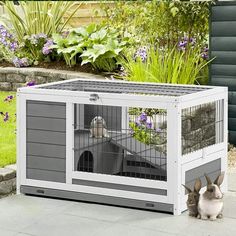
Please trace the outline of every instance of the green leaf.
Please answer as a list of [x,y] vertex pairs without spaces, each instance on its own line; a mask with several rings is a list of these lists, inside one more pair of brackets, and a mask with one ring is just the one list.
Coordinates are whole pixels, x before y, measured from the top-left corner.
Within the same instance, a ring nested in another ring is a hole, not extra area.
[[84,37],[88,37],[89,35],[85,27],[80,27],[73,30],[74,33],[75,31],[75,33]]
[[106,29],[102,29],[94,33],[92,33],[90,37],[92,38],[90,39],[96,40],[100,40],[101,41],[105,38],[107,34],[107,30]]
[[97,26],[96,24],[92,23],[91,24],[87,26],[86,30],[88,34],[91,34],[96,30]]
[[89,59],[83,59],[81,65],[88,64],[86,63],[91,63],[93,61]]
[[171,13],[173,17],[175,17],[179,11],[180,10],[176,7],[172,7],[170,10]]

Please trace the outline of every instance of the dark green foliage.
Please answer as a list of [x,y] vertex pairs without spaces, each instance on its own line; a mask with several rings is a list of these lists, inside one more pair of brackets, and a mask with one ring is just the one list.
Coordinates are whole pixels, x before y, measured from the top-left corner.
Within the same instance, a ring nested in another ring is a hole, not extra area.
[[118,29],[123,37],[130,36],[131,38],[131,42],[136,45],[138,44],[143,45],[153,44],[173,46],[184,36],[191,37],[195,37],[199,43],[204,42],[208,33],[208,22],[210,1],[159,1],[155,0],[147,1],[140,0],[136,1],[117,1],[112,5],[104,4],[104,8],[107,17],[105,21],[104,21],[109,27]]

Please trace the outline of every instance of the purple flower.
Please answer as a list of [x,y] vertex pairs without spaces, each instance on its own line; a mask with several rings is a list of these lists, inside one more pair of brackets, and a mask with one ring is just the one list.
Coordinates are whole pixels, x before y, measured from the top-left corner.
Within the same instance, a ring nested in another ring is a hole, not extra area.
[[201,50],[201,58],[204,58],[202,59],[207,60],[209,57],[208,53],[209,49],[207,43]]
[[146,122],[147,120],[147,114],[144,112],[143,111],[139,117],[139,121],[142,122]]
[[12,95],[7,96],[4,100],[4,102],[8,102],[13,101],[11,100],[15,97]]
[[21,62],[20,58],[16,57],[14,57],[12,61],[15,67],[19,67],[17,68],[21,67]]
[[158,133],[162,131],[160,128],[156,128],[155,132],[156,131]]
[[186,37],[184,37],[179,41],[178,46],[179,49],[185,51],[188,46],[192,46],[193,47],[196,43],[196,39],[191,37],[189,38],[185,36]]
[[4,120],[3,118],[4,122],[7,122],[9,119],[9,115],[7,111],[4,116]]
[[44,45],[42,49],[42,53],[45,55],[46,55],[50,54],[53,50],[54,49],[50,48],[54,43],[52,39],[48,39],[46,43]]
[[21,65],[22,67],[26,67],[30,65],[29,60],[26,58],[22,58],[21,61]]
[[152,127],[152,122],[146,122],[146,127],[149,129],[153,128]]
[[135,52],[134,56],[134,60],[137,60],[138,58],[141,59],[142,62],[145,62],[147,59],[147,46],[146,48],[145,46],[140,48]]
[[208,58],[208,53],[204,52],[201,54],[201,57],[205,60],[209,59]]
[[16,50],[18,47],[18,43],[17,42],[13,42],[9,44],[9,47],[11,51],[16,51]]
[[17,66],[18,68],[21,67],[26,67],[30,65],[29,60],[26,58],[22,58],[14,57],[12,61],[16,68]]
[[38,33],[40,34],[33,34],[29,36],[26,36],[26,39],[28,39],[32,45],[36,45],[37,47],[38,43],[39,45],[40,39],[46,40],[47,39],[47,35],[43,33]]
[[36,82],[34,81],[30,81],[26,83],[26,86],[30,87],[36,85]]
[[13,35],[2,25],[0,25],[0,43],[2,44],[8,49],[12,51],[14,51],[18,48],[18,44],[16,40],[15,42]]
[[187,46],[188,42],[186,41],[180,41],[178,44],[179,47],[181,48],[185,48]]

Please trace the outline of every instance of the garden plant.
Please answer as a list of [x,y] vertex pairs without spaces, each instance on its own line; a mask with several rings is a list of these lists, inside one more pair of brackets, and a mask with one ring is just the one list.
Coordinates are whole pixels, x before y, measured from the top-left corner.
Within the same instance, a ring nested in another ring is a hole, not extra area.
[[[77,67],[86,66],[92,68],[90,72],[104,73],[112,78],[133,81],[184,84],[206,84],[208,80],[208,66],[210,62],[208,56],[208,27],[209,7],[212,2],[187,1],[183,3],[179,1],[145,1],[139,0],[137,1],[116,1],[110,5],[101,0],[101,8],[103,15],[101,21],[74,28],[70,27],[70,21],[77,13],[81,5],[76,2],[70,1],[19,1],[19,6],[15,5],[13,1],[2,1],[1,3],[7,14],[0,17],[0,66],[5,64],[20,67],[38,66],[42,63],[62,63],[69,70]],[[0,166],[15,162],[15,93],[0,92],[0,151],[1,155]],[[130,132],[137,139],[147,144],[160,145],[160,137],[163,133],[161,127],[157,127],[154,121],[154,117],[165,112],[160,110],[145,110],[134,108],[128,112],[139,119],[130,121]],[[33,81],[27,85],[34,85]]]

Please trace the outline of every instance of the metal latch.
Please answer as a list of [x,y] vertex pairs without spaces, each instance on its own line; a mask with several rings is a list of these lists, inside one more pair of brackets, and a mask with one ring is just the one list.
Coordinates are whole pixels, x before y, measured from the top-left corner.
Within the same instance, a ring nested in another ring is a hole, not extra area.
[[92,101],[97,101],[99,98],[98,94],[90,94],[90,96],[89,100]]

